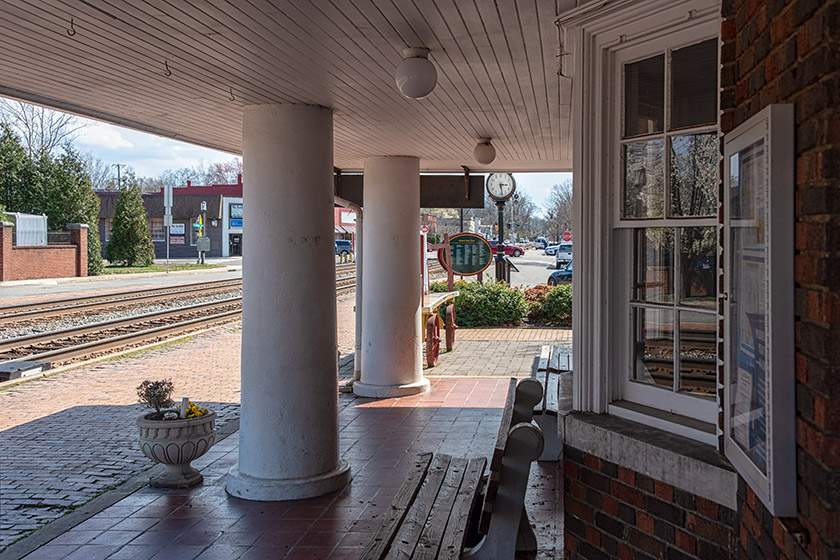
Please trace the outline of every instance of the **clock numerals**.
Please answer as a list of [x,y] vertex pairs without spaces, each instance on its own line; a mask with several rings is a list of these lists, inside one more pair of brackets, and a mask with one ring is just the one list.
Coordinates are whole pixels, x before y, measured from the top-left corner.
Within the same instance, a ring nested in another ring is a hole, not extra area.
[[506,200],[511,196],[515,190],[515,182],[512,175],[508,173],[493,173],[488,177],[486,185],[487,191],[490,196],[497,200]]

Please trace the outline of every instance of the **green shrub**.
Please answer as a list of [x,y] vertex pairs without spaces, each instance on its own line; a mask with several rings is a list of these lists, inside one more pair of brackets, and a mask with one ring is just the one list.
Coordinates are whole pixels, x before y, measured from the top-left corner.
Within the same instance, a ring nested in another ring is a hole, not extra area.
[[528,320],[533,323],[541,323],[547,321],[547,316],[544,308],[547,294],[553,289],[549,286],[545,285],[538,285],[523,291],[528,305]]
[[548,323],[553,325],[564,326],[570,326],[572,321],[572,285],[568,284],[551,288],[545,296],[544,312]]
[[[430,283],[429,290],[431,292],[448,292],[448,281],[436,281]],[[455,290],[459,289],[456,286]]]
[[507,283],[489,280],[481,284],[477,282],[459,282],[456,288],[459,292],[459,296],[455,300],[455,311],[458,324],[465,326],[491,326],[514,325],[520,324],[527,314],[528,306],[523,293],[519,289],[510,287]]

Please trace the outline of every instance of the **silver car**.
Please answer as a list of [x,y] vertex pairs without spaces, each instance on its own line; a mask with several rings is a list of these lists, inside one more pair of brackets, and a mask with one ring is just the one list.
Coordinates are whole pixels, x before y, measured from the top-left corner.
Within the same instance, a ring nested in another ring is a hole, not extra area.
[[555,265],[558,270],[564,265],[572,260],[572,252],[573,248],[572,244],[561,244],[556,247],[555,253]]

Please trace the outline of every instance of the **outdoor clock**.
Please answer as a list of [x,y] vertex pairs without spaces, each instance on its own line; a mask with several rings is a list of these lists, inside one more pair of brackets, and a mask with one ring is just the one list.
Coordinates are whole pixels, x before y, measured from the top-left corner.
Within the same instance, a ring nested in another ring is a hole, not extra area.
[[501,201],[506,200],[512,196],[515,190],[515,181],[513,177],[510,173],[492,173],[488,178],[486,184],[487,191],[490,197],[497,201]]

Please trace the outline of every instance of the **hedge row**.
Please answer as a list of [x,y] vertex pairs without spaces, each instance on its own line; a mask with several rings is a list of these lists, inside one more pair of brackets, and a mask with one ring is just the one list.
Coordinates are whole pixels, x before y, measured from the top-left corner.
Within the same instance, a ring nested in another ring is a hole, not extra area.
[[[454,300],[457,323],[464,327],[481,326],[516,326],[527,320],[533,323],[561,326],[571,326],[572,312],[572,284],[553,287],[542,285],[524,290],[491,279],[483,283],[462,281],[456,282],[455,289],[460,293]],[[447,284],[443,282],[435,282],[430,285],[431,292],[447,292]]]

